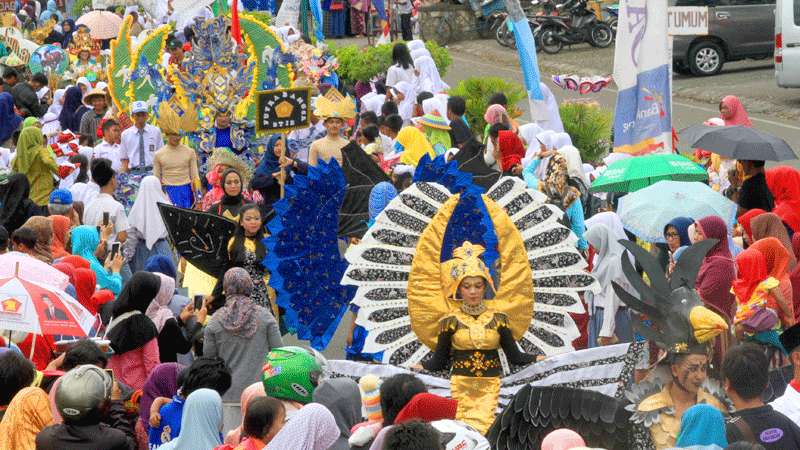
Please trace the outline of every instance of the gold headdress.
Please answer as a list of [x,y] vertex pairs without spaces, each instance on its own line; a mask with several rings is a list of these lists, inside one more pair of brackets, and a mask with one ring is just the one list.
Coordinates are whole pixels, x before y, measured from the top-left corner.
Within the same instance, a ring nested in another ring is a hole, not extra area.
[[83,51],[87,51],[94,56],[98,55],[100,51],[99,45],[92,39],[90,33],[86,27],[79,27],[74,33],[72,37],[72,41],[69,47],[69,53],[76,55]]
[[243,186],[247,186],[252,175],[251,170],[245,162],[234,154],[231,150],[223,147],[217,147],[213,149],[211,157],[208,161],[208,166],[209,170],[213,170],[216,166],[221,164],[227,166],[236,170],[243,178],[242,182]]
[[355,104],[351,97],[342,95],[339,91],[334,88],[330,88],[325,95],[318,97],[314,106],[314,115],[323,120],[329,118],[351,119],[355,117]]
[[157,123],[163,134],[168,135],[179,135],[183,133],[196,131],[198,119],[195,108],[189,108],[180,116],[171,105],[163,101],[159,107]]
[[487,267],[480,257],[485,251],[483,246],[471,243],[467,241],[460,247],[453,250],[453,258],[443,263],[442,264],[442,285],[445,290],[445,294],[447,298],[455,299],[458,287],[463,280],[468,277],[480,277],[484,278],[491,289],[495,290],[492,277]]
[[56,19],[52,19],[47,21],[41,26],[37,28],[31,32],[31,39],[35,42],[41,45],[44,44],[45,39],[48,37],[53,30],[56,23]]

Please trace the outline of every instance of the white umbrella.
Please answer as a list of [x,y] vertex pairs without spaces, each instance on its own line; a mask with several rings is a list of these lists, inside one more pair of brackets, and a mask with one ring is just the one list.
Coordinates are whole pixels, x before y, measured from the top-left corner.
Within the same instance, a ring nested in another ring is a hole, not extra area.
[[[69,277],[54,267],[23,253],[17,252],[9,252],[0,256],[0,278],[5,278],[17,276],[33,282],[39,283],[62,290],[68,286],[69,282]],[[17,264],[19,268],[18,274],[16,271]]]
[[123,23],[123,19],[117,15],[109,11],[93,10],[77,19],[75,25],[84,25],[88,27],[92,38],[98,40],[116,38]]

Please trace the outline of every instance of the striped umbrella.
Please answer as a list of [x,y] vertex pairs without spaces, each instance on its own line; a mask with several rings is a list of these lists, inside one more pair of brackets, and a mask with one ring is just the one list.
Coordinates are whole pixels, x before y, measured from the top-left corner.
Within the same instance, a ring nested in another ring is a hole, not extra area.
[[595,192],[633,192],[663,180],[684,181],[704,181],[708,179],[707,171],[703,167],[680,155],[663,153],[665,154],[653,154],[623,159],[610,164],[606,170],[592,183],[591,190]]
[[100,40],[116,38],[122,25],[122,18],[115,14],[109,11],[93,10],[76,20],[76,25],[84,25],[89,28],[91,39]]

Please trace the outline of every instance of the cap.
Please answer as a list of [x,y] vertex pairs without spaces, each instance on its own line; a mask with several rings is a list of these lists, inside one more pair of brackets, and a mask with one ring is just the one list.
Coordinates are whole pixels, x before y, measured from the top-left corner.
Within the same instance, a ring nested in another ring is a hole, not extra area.
[[49,204],[64,205],[71,205],[73,202],[73,198],[72,194],[69,190],[63,189],[55,189],[51,194],[49,200]]
[[131,114],[144,113],[149,113],[149,106],[146,102],[142,101],[136,101],[132,103],[131,108]]

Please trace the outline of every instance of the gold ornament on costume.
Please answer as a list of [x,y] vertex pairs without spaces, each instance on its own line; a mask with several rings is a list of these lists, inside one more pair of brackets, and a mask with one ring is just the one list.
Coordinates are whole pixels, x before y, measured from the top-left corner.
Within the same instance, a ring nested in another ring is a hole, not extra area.
[[41,26],[37,28],[31,32],[31,39],[35,42],[41,45],[44,44],[45,39],[49,36],[53,29],[57,21],[51,19]]
[[86,27],[79,27],[73,34],[71,43],[69,46],[69,54],[77,55],[83,51],[88,51],[93,56],[99,55],[100,51],[100,47],[91,37],[90,33]]
[[173,106],[166,102],[162,102],[159,107],[157,124],[165,135],[179,135],[183,133],[187,133],[192,132],[198,128],[198,120],[196,111],[192,108],[185,109],[180,116]]
[[347,119],[351,119],[355,117],[355,104],[350,96],[343,96],[339,91],[334,88],[330,88],[325,95],[317,98],[314,107],[314,115],[322,119],[332,118]]
[[493,281],[490,272],[480,257],[485,251],[483,246],[470,243],[471,242],[467,241],[460,247],[453,250],[453,258],[447,261],[442,264],[442,284],[445,289],[445,293],[448,298],[456,299],[458,287],[465,278],[470,277],[479,277],[483,278],[492,290],[495,290]]

